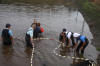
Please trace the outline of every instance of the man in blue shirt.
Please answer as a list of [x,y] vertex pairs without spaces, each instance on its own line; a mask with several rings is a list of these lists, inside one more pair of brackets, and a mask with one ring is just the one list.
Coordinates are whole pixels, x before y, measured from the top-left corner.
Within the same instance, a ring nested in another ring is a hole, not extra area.
[[76,50],[77,52],[78,54],[80,49],[81,50],[81,54],[84,54],[84,51],[87,46],[89,43],[88,39],[85,37],[87,36],[81,35],[80,36],[75,38],[78,39],[76,41],[77,45],[79,40],[79,44]]
[[2,34],[1,35],[3,44],[5,45],[9,45],[13,44],[13,34],[11,29],[10,31],[11,25],[10,24],[6,24],[6,28],[2,30]]
[[30,27],[26,33],[26,34],[25,38],[27,46],[33,47],[34,43],[33,42],[33,38],[34,30],[36,26],[36,24],[32,23],[31,27]]

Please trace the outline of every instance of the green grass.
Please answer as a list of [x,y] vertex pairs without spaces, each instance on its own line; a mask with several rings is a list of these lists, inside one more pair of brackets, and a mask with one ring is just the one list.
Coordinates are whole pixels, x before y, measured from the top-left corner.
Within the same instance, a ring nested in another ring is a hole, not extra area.
[[80,4],[81,7],[80,8],[86,15],[87,16],[93,21],[99,22],[100,20],[100,6],[99,6],[96,4],[92,2],[84,1],[85,2],[81,1],[78,3],[78,7]]
[[83,8],[82,9],[91,19],[95,21],[95,20],[100,21],[100,9],[95,3],[89,2],[87,2],[83,4]]
[[96,50],[99,51],[100,51],[100,47],[96,47]]

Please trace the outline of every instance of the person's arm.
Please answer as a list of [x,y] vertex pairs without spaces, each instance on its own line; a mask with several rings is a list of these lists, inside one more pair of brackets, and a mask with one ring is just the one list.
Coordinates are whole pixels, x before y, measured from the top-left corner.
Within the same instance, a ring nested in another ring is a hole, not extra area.
[[87,42],[83,42],[83,43],[80,49],[83,50],[83,48],[86,43]]
[[37,23],[36,19],[34,17],[34,23]]
[[34,45],[33,38],[32,36],[30,40],[32,44],[33,47]]
[[66,47],[70,47],[70,42],[71,42],[69,38],[68,37],[68,42],[66,43],[68,43]]
[[85,38],[81,39],[81,40],[83,43],[80,49],[83,50],[83,48],[86,43]]
[[13,36],[10,37],[11,39],[12,44],[14,44]]
[[13,38],[13,34],[11,30],[9,30],[10,38],[13,45],[14,43]]
[[72,45],[72,48],[76,48],[78,44],[78,39],[76,38],[74,38],[74,43],[75,43],[73,47]]
[[64,38],[63,40],[63,34],[61,33],[59,37],[59,41],[63,42]]
[[30,35],[31,39],[30,40],[32,44],[32,46],[34,46],[33,37],[33,31],[30,31]]
[[59,41],[61,41],[61,33],[59,36]]
[[71,33],[69,32],[66,36],[68,40],[67,44],[68,42],[67,47],[70,47],[71,39],[70,40],[71,36]]

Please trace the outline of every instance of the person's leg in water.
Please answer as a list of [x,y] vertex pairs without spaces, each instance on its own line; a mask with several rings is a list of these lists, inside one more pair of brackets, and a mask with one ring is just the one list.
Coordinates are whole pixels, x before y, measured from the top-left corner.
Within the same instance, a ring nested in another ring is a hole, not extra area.
[[26,34],[25,38],[27,46],[26,44],[26,46],[32,47],[32,44],[30,40],[30,36]]
[[75,46],[75,41],[72,33],[71,38],[72,42],[72,46],[70,47],[74,48]]
[[83,43],[84,42],[80,42],[76,50],[76,53],[79,54],[79,51]]
[[66,43],[66,34],[62,32],[60,35],[59,40],[63,43],[65,43],[63,44],[61,44],[61,48],[64,53],[66,49],[65,50],[66,46],[64,44]]
[[3,45],[12,45],[12,43],[10,39],[4,39],[2,42]]
[[84,39],[86,40],[86,44],[84,45],[82,50],[81,51],[82,56],[84,53],[84,51],[87,46],[89,42],[88,39]]
[[65,42],[66,46],[65,44],[65,50],[68,52],[70,52],[70,47],[67,47],[69,43],[69,39],[67,37],[66,40],[66,44]]

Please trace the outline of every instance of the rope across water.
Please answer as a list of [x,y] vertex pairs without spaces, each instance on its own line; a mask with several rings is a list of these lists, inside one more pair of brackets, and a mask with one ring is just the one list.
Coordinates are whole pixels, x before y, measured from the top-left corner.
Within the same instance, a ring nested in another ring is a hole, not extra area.
[[[53,51],[54,54],[61,57],[65,58],[69,58],[79,60],[89,61],[90,65],[89,63],[89,66],[96,66],[95,62],[90,60],[86,58],[82,58],[71,56],[62,56],[62,55],[57,53],[56,50],[60,48],[61,45],[63,45],[65,44],[59,41],[59,40],[48,38],[37,38],[32,40],[35,40],[33,41],[40,40],[54,40],[59,43],[60,43]],[[31,58],[31,62],[30,61],[31,65],[32,66],[33,66],[33,62],[32,61],[33,61],[34,53],[34,46],[33,46]]]

